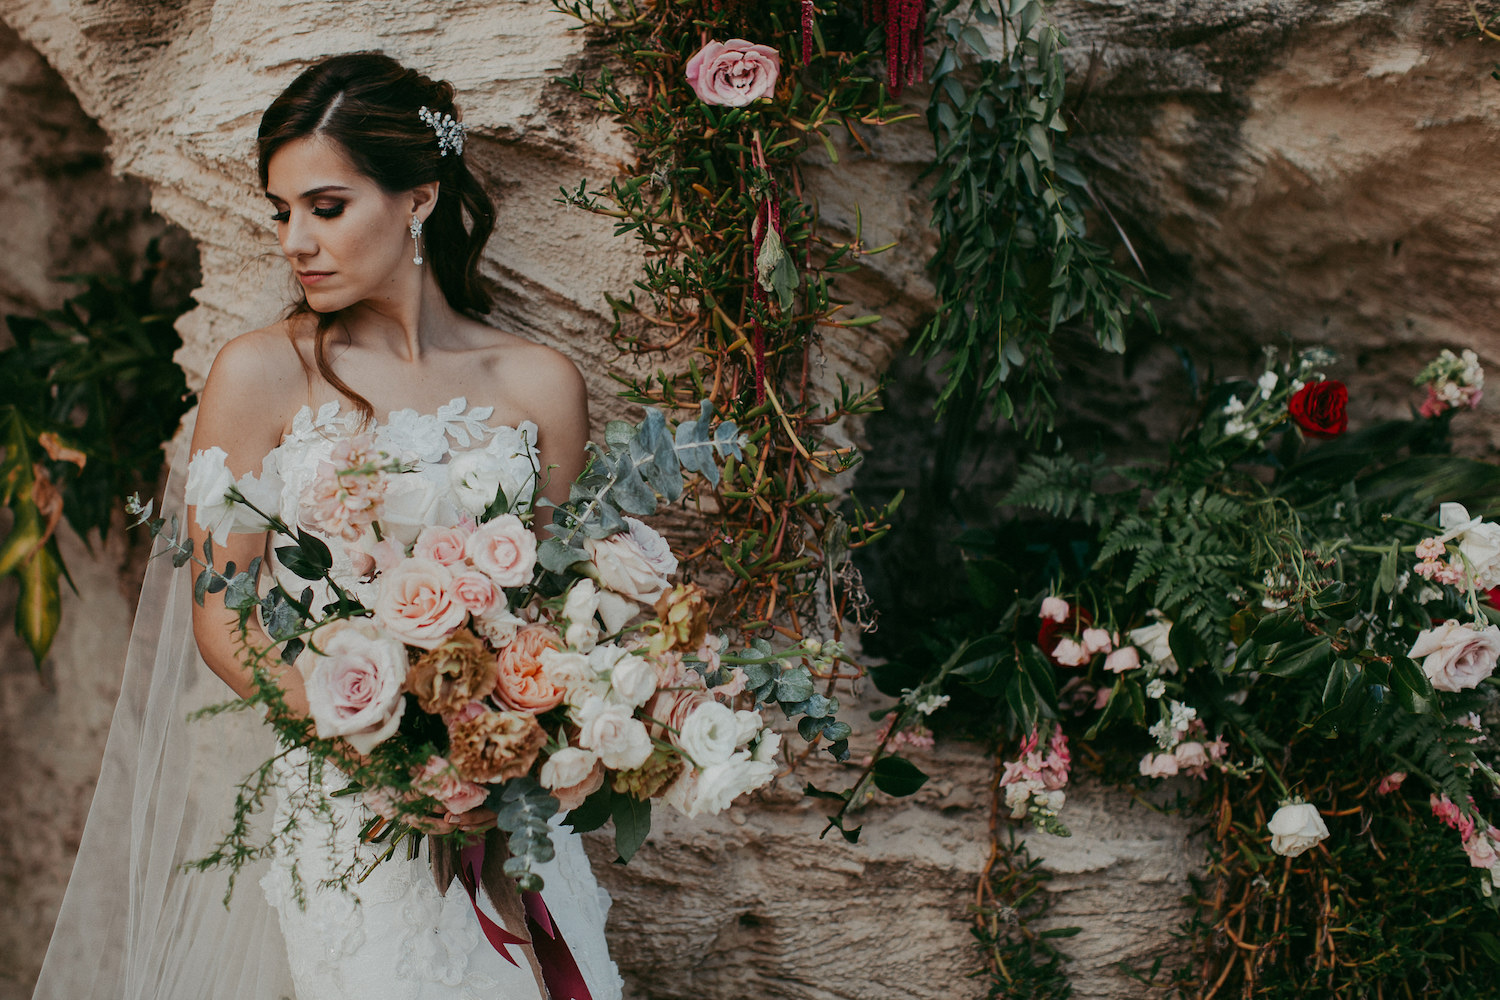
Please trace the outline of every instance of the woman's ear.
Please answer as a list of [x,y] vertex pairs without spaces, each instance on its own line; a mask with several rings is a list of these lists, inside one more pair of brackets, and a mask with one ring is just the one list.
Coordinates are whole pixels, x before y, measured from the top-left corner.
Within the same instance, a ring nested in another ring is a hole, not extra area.
[[424,222],[434,209],[439,195],[440,182],[432,181],[411,189],[411,213]]

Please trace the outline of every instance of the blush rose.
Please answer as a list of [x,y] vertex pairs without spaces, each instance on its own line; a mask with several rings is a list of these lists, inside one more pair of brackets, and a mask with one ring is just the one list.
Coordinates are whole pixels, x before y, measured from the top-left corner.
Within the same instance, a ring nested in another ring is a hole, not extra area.
[[406,643],[431,650],[466,621],[468,610],[454,592],[452,575],[448,568],[433,560],[412,558],[403,561],[382,575],[374,609],[377,620],[395,636]]
[[1490,625],[1480,630],[1451,620],[1421,632],[1408,654],[1414,660],[1421,658],[1423,671],[1436,689],[1451,692],[1474,688],[1494,672],[1500,652],[1500,627]]
[[372,625],[345,621],[320,629],[315,638],[316,653],[311,645],[299,658],[298,667],[304,672],[309,710],[320,739],[344,738],[356,751],[366,754],[396,731],[406,705],[401,692],[407,669],[407,654],[401,642],[382,635]]
[[758,99],[773,95],[780,68],[780,55],[774,48],[735,38],[723,43],[710,41],[691,57],[685,67],[686,80],[704,104],[735,107],[743,107]]
[[535,535],[514,515],[505,514],[485,523],[470,536],[465,545],[465,553],[470,563],[502,587],[519,587],[530,582],[535,565],[537,543]]

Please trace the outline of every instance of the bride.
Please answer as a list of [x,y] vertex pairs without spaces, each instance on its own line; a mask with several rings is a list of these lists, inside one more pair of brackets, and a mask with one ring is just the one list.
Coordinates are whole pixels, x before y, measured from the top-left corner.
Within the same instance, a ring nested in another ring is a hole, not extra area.
[[[491,303],[478,277],[478,260],[493,226],[492,202],[466,166],[453,90],[377,54],[338,56],[306,70],[265,111],[258,134],[259,174],[279,242],[304,296],[286,320],[236,338],[219,353],[203,390],[191,449],[222,448],[230,471],[278,477],[282,517],[296,524],[302,489],[339,434],[372,431],[380,447],[438,479],[453,456],[525,430],[548,477],[541,494],[560,503],[583,465],[589,418],[584,383],[575,366],[559,353],[482,323]],[[304,830],[241,874],[226,909],[224,873],[184,873],[181,864],[205,855],[229,824],[233,783],[275,752],[265,728],[237,713],[186,723],[189,710],[223,700],[226,691],[208,670],[243,697],[253,685],[238,652],[237,617],[216,594],[195,607],[179,573],[157,559],[144,591],[98,790],[36,997],[220,997],[379,998],[547,997],[539,964],[528,946],[518,962],[489,945],[476,911],[522,932],[502,891],[473,901],[456,879],[442,885],[426,855],[384,862],[351,892],[318,886],[319,878],[373,851],[356,836],[371,814],[356,796],[333,797],[322,830]],[[576,835],[558,830],[558,859],[541,869],[547,905],[595,1000],[618,997],[621,988],[602,936],[607,899],[595,885]],[[265,535],[235,534],[214,550],[215,563],[245,566],[268,549]],[[493,813],[432,816],[430,832],[493,826]],[[289,706],[307,713],[302,675],[290,667],[277,676]],[[438,503],[424,516],[454,524],[459,513]],[[359,573],[346,556],[333,569],[352,581]],[[280,765],[284,781],[296,781],[295,757]],[[252,641],[271,643],[252,619]]]

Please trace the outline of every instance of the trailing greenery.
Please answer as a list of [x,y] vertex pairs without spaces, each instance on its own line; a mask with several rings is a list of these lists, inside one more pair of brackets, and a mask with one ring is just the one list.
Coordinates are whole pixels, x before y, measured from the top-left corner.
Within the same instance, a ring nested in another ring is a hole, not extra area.
[[[938,414],[961,405],[960,423],[972,423],[986,400],[997,417],[1013,420],[1032,435],[1051,427],[1055,403],[1048,385],[1057,375],[1051,340],[1061,325],[1081,321],[1105,351],[1123,352],[1127,325],[1138,311],[1153,322],[1145,286],[1114,267],[1109,252],[1088,238],[1087,208],[1097,201],[1066,142],[1064,37],[1048,16],[1043,0],[940,0],[930,20],[941,50],[931,74],[933,89],[926,117],[936,143],[932,223],[939,236],[937,249],[929,264],[940,306],[919,335],[917,348],[942,359],[946,382],[937,399]],[[992,47],[984,27],[999,28],[1000,51]]]
[[164,264],[153,242],[138,277],[83,275],[61,279],[84,287],[59,308],[33,316],[6,316],[6,324],[15,343],[0,355],[0,497],[14,516],[9,532],[0,544],[0,575],[14,575],[20,583],[16,627],[39,667],[60,625],[60,580],[68,576],[54,532],[62,516],[87,543],[93,530],[106,537],[120,495],[154,487],[163,461],[162,443],[171,437],[192,400],[182,373],[171,360],[180,340],[172,325],[190,302],[163,303],[154,288]]
[[[886,512],[857,506],[837,514],[826,481],[859,462],[857,450],[830,442],[824,432],[845,417],[877,409],[875,388],[843,386],[835,399],[821,400],[810,383],[821,331],[868,326],[880,316],[850,316],[834,285],[870,250],[857,230],[852,241],[834,240],[822,231],[815,205],[804,198],[799,162],[808,155],[837,165],[840,141],[868,149],[863,131],[905,117],[876,76],[881,32],[866,27],[857,4],[821,3],[805,36],[800,1],[647,3],[640,0],[554,0],[554,5],[609,48],[609,61],[596,75],[575,74],[560,81],[610,115],[629,136],[636,158],[621,175],[592,188],[586,181],[563,191],[563,202],[616,219],[615,233],[633,237],[644,251],[643,273],[630,290],[612,299],[614,335],[623,348],[655,359],[656,371],[643,378],[620,376],[624,398],[671,412],[708,400],[746,431],[746,461],[731,464],[711,497],[716,530],[694,555],[715,557],[731,581],[720,611],[764,628],[785,615],[791,631],[800,634],[821,596],[830,597],[835,635],[847,618],[858,622],[865,596],[847,566],[848,552],[881,536]],[[704,102],[688,83],[684,68],[706,40],[744,39],[775,49],[781,64],[774,94],[738,108]]]

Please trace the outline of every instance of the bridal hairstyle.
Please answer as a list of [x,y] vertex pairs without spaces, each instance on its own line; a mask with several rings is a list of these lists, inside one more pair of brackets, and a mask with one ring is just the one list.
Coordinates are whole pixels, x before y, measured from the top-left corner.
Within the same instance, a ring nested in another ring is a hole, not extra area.
[[[258,172],[262,188],[267,187],[269,164],[276,152],[293,140],[316,136],[338,143],[358,171],[392,194],[435,181],[440,183],[438,201],[425,223],[425,257],[449,306],[475,319],[489,312],[492,300],[478,273],[479,259],[495,225],[493,202],[468,168],[464,155],[442,155],[435,131],[418,116],[421,108],[459,118],[451,84],[431,79],[378,52],[334,56],[303,71],[264,112],[258,134]],[[327,360],[326,343],[337,313],[318,314],[314,356],[318,372],[332,387],[355,403],[365,418],[373,416],[372,405],[335,374]],[[312,312],[304,297],[292,310],[292,316]]]

